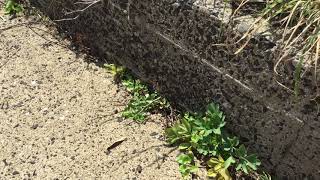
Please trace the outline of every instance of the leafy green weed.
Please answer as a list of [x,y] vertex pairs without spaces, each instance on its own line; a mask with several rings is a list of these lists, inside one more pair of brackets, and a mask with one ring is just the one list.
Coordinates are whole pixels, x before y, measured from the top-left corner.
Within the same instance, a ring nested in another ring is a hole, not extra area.
[[155,109],[159,109],[168,108],[169,104],[166,99],[160,96],[155,92],[150,92],[147,86],[140,81],[136,79],[131,75],[128,72],[124,67],[118,66],[113,64],[105,65],[105,66],[110,73],[114,76],[115,81],[121,81],[123,86],[127,88],[125,89],[132,94],[132,98],[122,114],[123,117],[134,120],[141,123],[145,122],[149,112]]
[[[207,110],[204,114],[196,113],[185,113],[180,121],[165,131],[169,144],[178,144],[179,148],[182,152],[176,159],[179,164],[179,170],[184,179],[190,178],[191,174],[195,174],[199,170],[198,166],[195,162],[196,158],[195,155],[204,159],[208,159],[207,163],[208,171],[208,176],[213,177],[219,180],[231,180],[229,169],[231,167],[238,171],[243,171],[246,175],[252,171],[256,171],[261,164],[256,155],[252,154],[248,154],[244,145],[240,145],[238,138],[230,136],[225,132],[224,128],[226,124],[224,115],[222,111],[220,111],[219,106],[212,103],[207,106]],[[141,123],[145,122],[149,112],[155,109],[167,108],[171,105],[167,101],[155,92],[150,92],[147,86],[140,81],[136,79],[125,70],[127,69],[112,64],[105,67],[115,76],[121,79],[122,85],[132,94],[132,98],[122,114],[123,117],[131,119]]]
[[149,112],[155,109],[160,109],[167,108],[169,107],[169,103],[155,92],[150,92],[147,87],[146,85],[142,84],[140,80],[134,80],[133,78],[129,78],[125,80],[122,83],[132,95],[132,99],[130,101],[128,105],[122,113],[123,117],[127,118],[132,119],[141,123],[142,123],[146,120],[148,113]]
[[[176,123],[173,127],[166,129],[166,133],[169,144],[179,144],[179,149],[183,152],[194,152],[200,156],[210,158],[206,165],[209,167],[208,176],[215,177],[219,179],[231,179],[228,169],[230,166],[235,167],[237,171],[241,171],[247,174],[251,171],[255,171],[260,164],[261,164],[256,155],[252,154],[248,155],[247,151],[244,145],[239,145],[239,141],[237,137],[231,137],[224,131],[225,121],[225,117],[221,111],[220,111],[218,106],[212,103],[213,104],[208,105],[206,113],[203,115],[186,113],[180,122]],[[195,171],[186,171],[181,172],[184,177],[188,177]],[[180,163],[180,169],[186,166]],[[193,158],[190,162],[194,162]]]
[[198,171],[198,167],[194,162],[194,156],[192,152],[190,152],[186,154],[180,154],[176,159],[179,164],[179,170],[183,178],[188,178],[191,173],[196,173]]
[[22,5],[18,3],[14,0],[6,0],[5,3],[5,8],[4,6],[5,14],[9,14],[11,15],[19,13],[23,11],[23,9]]

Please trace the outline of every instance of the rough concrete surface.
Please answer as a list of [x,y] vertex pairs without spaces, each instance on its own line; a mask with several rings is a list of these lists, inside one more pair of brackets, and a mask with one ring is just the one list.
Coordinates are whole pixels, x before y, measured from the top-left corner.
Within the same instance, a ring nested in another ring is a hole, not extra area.
[[[78,55],[64,46],[70,46],[67,41],[60,40],[51,35],[52,31],[40,24],[20,25],[28,21],[20,18],[5,22],[0,18],[0,172],[0,179],[166,179],[179,179],[178,164],[174,161],[178,151],[165,146],[162,127],[163,117],[154,114],[145,125],[140,125],[129,120],[122,119],[119,112],[123,109],[129,98],[128,94],[113,84],[111,75],[101,68],[91,63],[86,62],[83,55]],[[120,140],[124,140],[122,143],[109,151],[107,149]]]
[[213,101],[219,103],[227,115],[228,129],[240,136],[251,152],[257,152],[262,161],[262,165],[270,172],[284,178],[293,179],[302,179],[306,177],[320,178],[320,132],[320,111],[319,84],[314,81],[313,70],[305,72],[301,81],[299,98],[293,94],[294,82],[294,66],[292,56],[278,66],[278,75],[274,73],[274,66],[277,62],[277,42],[263,36],[258,36],[250,40],[241,53],[235,55],[236,50],[241,47],[241,43],[234,42],[242,36],[231,24],[225,24],[229,11],[221,15],[226,6],[221,1],[201,0],[196,1],[186,0],[113,0],[91,1],[96,3],[83,11],[88,5],[78,4],[78,0],[51,1],[41,0],[31,0],[32,4],[39,8],[52,19],[74,19],[70,21],[59,21],[58,25],[76,38],[80,36],[85,44],[90,48],[95,55],[115,59],[129,68],[141,78],[157,87],[160,93],[164,94],[168,99],[188,109],[198,109]]

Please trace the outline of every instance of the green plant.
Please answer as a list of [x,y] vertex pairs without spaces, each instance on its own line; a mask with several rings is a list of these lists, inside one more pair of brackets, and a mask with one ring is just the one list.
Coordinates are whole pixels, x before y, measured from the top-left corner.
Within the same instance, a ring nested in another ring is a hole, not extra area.
[[217,105],[212,103],[208,105],[206,113],[204,115],[200,114],[194,114],[186,113],[182,119],[171,128],[166,129],[166,133],[167,139],[170,144],[179,144],[179,149],[182,151],[191,151],[201,156],[211,158],[207,163],[209,169],[209,174],[207,175],[226,179],[230,178],[228,171],[228,168],[233,165],[236,165],[236,171],[242,171],[247,174],[251,171],[257,170],[257,168],[260,164],[260,161],[258,160],[256,155],[248,155],[244,145],[239,145],[239,141],[237,137],[231,137],[225,132],[224,127],[226,123],[225,121],[225,117]]
[[151,94],[148,93],[144,94],[134,93],[133,96],[128,105],[122,113],[123,117],[135,120],[139,122],[144,122],[147,116],[147,113],[156,107],[159,107],[162,103],[162,98],[155,93],[151,93]]
[[[208,176],[214,177],[218,180],[230,180],[231,178],[228,168],[233,167],[238,171],[242,171],[247,174],[251,171],[255,171],[260,164],[260,161],[258,160],[256,155],[248,155],[247,151],[243,145],[239,145],[239,138],[229,136],[224,129],[226,122],[222,111],[220,111],[219,106],[212,103],[207,106],[207,110],[204,114],[198,113],[185,113],[181,120],[170,128],[165,129],[167,139],[170,144],[179,144],[179,148],[182,152],[177,158],[179,165],[179,170],[184,179],[189,179],[191,174],[198,172],[198,166],[195,162],[195,154],[205,159],[209,159],[207,162],[208,172]],[[150,92],[148,87],[128,73],[125,68],[113,64],[104,66],[115,76],[120,78],[123,86],[132,94],[132,98],[122,114],[123,117],[132,119],[138,122],[144,122],[149,112],[157,108],[167,108],[171,105],[167,101],[155,92]]]
[[272,180],[271,174],[270,176],[268,173],[264,172],[260,175],[259,176],[259,180]]
[[118,66],[114,64],[104,64],[104,65],[107,70],[108,71],[113,75],[114,79],[115,82],[118,83],[121,81],[126,74],[126,68],[125,68],[122,66]]
[[137,93],[138,94],[144,94],[148,93],[148,90],[147,86],[143,84],[140,80],[135,80],[133,77],[129,76],[128,76],[124,79],[122,79],[122,85],[127,88],[126,89],[127,91],[133,94]]
[[186,154],[183,153],[178,156],[177,159],[176,159],[179,164],[179,170],[181,174],[184,179],[188,179],[189,178],[191,173],[196,173],[198,171],[198,167],[194,162],[194,156],[192,152],[190,152]]
[[244,145],[242,145],[235,151],[234,155],[238,160],[236,164],[237,164],[236,168],[237,172],[239,170],[241,170],[247,174],[248,174],[249,171],[253,170],[257,170],[257,168],[261,163],[258,159],[256,155],[254,154],[248,155],[247,152],[246,147],[245,149]]
[[23,11],[23,9],[22,5],[21,5],[14,0],[6,0],[5,3],[5,8],[4,6],[5,14],[15,14],[19,13]]
[[141,123],[145,121],[148,113],[149,112],[153,110],[158,108],[159,109],[167,108],[170,106],[166,99],[160,96],[155,92],[150,93],[147,87],[148,86],[143,85],[139,80],[135,80],[131,78],[129,78],[125,80],[124,79],[123,84],[132,95],[133,96],[129,103],[125,109],[122,113],[122,116],[126,118],[132,119]]
[[210,168],[208,171],[208,176],[210,177],[214,177],[218,180],[230,180],[232,179],[228,170],[228,166],[229,167],[231,163],[234,163],[234,159],[232,158],[230,158],[226,161],[225,162],[221,156],[217,157],[219,158],[212,157],[207,163],[208,167]]
[[104,65],[107,70],[113,75],[115,76],[119,76],[121,77],[123,76],[125,72],[125,68],[121,66],[118,66],[114,64],[106,64]]
[[136,79],[131,75],[129,73],[124,67],[113,64],[105,64],[106,69],[111,73],[114,77],[115,82],[122,82],[122,85],[127,88],[125,89],[132,94],[132,98],[129,103],[125,109],[122,113],[122,116],[129,119],[132,119],[138,122],[144,122],[149,112],[157,108],[161,109],[166,108],[170,106],[166,99],[160,96],[155,92],[150,92],[147,86],[140,81]]

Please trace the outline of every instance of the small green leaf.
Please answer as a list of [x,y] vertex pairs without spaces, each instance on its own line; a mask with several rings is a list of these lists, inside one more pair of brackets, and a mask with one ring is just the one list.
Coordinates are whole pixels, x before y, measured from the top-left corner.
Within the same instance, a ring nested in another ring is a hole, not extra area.
[[[232,179],[229,172],[227,167],[225,167],[226,162],[225,162],[221,156],[218,157],[220,158],[214,158],[214,157],[210,159],[207,163],[210,168],[208,171],[208,176],[211,177],[216,177],[216,179],[230,180]],[[227,164],[232,162],[232,158],[229,158],[228,162]]]
[[210,159],[207,163],[208,166],[212,168],[213,168],[217,165],[225,162],[223,160],[222,158],[218,159],[218,158],[213,157],[211,158]]
[[193,157],[190,155],[184,154],[180,154],[177,158],[177,162],[180,164],[189,164],[193,161]]
[[227,168],[232,164],[236,162],[234,158],[231,156],[224,162],[224,168]]
[[242,164],[241,167],[245,174],[248,174],[248,170],[246,165],[244,164]]
[[236,171],[239,171],[240,170],[242,165],[239,163],[236,167]]
[[259,180],[272,180],[272,179],[271,175],[265,172],[262,173],[264,174],[259,175]]
[[217,172],[213,169],[209,169],[207,173],[207,176],[210,177],[217,177],[218,173],[219,172]]
[[221,129],[219,128],[215,129],[213,129],[213,132],[216,134],[221,135]]
[[198,166],[193,165],[195,166],[190,166],[189,169],[191,173],[196,173],[198,170],[199,169]]
[[197,134],[192,134],[191,139],[191,140],[193,143],[197,143],[201,138],[202,137]]
[[241,145],[236,151],[238,157],[242,157],[246,156],[247,152],[244,146],[245,145]]
[[191,144],[189,143],[183,143],[179,145],[179,149],[181,150],[185,150],[189,148],[190,148]]
[[186,119],[182,119],[182,124],[184,125],[185,129],[187,132],[191,132],[191,125],[190,124]]
[[179,166],[179,171],[183,174],[185,174],[187,171],[187,165],[183,164]]

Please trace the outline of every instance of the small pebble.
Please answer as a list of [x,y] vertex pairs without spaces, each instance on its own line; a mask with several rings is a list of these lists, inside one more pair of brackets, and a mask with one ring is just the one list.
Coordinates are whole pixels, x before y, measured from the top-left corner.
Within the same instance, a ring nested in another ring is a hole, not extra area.
[[33,86],[37,86],[38,85],[37,81],[32,81],[31,84]]
[[37,129],[38,128],[38,124],[34,124],[31,128],[32,129]]
[[140,173],[142,172],[142,168],[139,164],[136,169],[137,172]]

